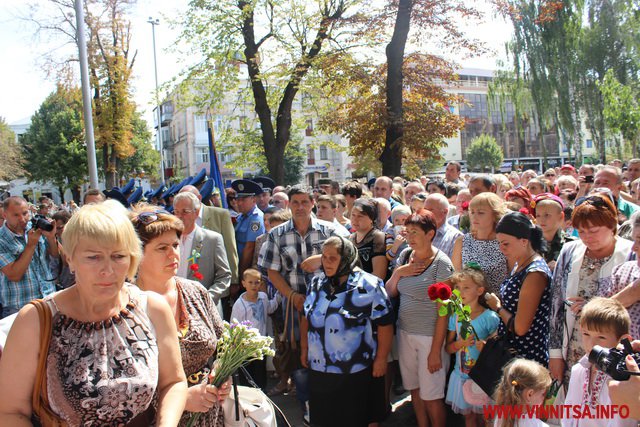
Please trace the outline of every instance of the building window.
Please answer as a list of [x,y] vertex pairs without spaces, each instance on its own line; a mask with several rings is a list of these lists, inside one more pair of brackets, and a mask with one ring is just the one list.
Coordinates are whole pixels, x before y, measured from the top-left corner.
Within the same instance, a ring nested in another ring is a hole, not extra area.
[[593,148],[593,143],[591,139],[587,139],[586,142],[586,148]]
[[322,145],[320,147],[320,160],[328,160],[328,151],[326,146]]
[[308,136],[313,136],[313,130],[314,132],[313,125],[313,119],[307,119],[306,122],[307,126],[305,130],[305,135]]
[[206,116],[204,115],[196,115],[194,119],[195,123],[195,130],[197,134],[200,133],[207,133],[207,123]]
[[203,163],[208,163],[209,161],[209,149],[207,148],[200,147],[196,148],[196,162]]
[[310,165],[315,165],[315,151],[313,147],[308,147],[307,152],[307,164]]

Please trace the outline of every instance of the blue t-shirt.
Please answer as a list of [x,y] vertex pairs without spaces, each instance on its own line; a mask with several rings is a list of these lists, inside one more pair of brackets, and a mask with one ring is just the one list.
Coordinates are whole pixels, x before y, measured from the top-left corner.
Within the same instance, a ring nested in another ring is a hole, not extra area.
[[[497,330],[500,323],[500,318],[495,312],[489,309],[485,309],[479,316],[470,321],[480,340],[485,340]],[[459,350],[456,354],[455,369],[461,374],[463,378],[468,378],[468,374],[475,364],[480,352],[475,345],[470,347],[465,347]],[[457,316],[449,316],[448,331],[460,331],[462,327],[459,321],[456,330],[456,324]]]
[[304,313],[308,320],[308,360],[310,369],[318,372],[346,374],[359,372],[370,366],[375,358],[377,347],[375,325],[391,325],[393,321],[391,304],[381,280],[375,276],[358,269],[351,274],[345,284],[341,286],[332,295],[330,283],[322,273],[312,279],[304,305]]
[[263,213],[256,205],[254,209],[246,214],[242,214],[238,216],[235,228],[235,232],[238,256],[241,258],[245,246],[247,242],[256,242],[257,237],[265,233]]

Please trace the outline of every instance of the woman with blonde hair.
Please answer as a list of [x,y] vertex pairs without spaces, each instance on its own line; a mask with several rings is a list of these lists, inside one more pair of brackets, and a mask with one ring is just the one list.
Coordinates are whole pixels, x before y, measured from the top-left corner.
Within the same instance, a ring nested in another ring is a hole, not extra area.
[[[62,244],[71,271],[75,273],[75,285],[46,297],[39,307],[29,304],[21,309],[10,332],[0,364],[0,419],[2,425],[30,426],[33,414],[32,396],[38,370],[41,324],[38,311],[42,306],[51,316],[51,336],[42,379],[46,389],[40,393],[48,397],[49,409],[59,421],[71,426],[98,425],[152,425],[154,418],[156,426],[176,426],[184,409],[187,389],[173,318],[169,306],[156,294],[144,292],[125,281],[135,275],[141,256],[141,244],[123,206],[116,201],[85,205],[68,222],[62,234]],[[158,397],[155,415],[149,412],[154,394]]]
[[452,262],[457,272],[462,270],[462,266],[470,262],[475,262],[479,264],[486,275],[489,286],[488,292],[498,292],[500,285],[507,275],[507,264],[506,259],[499,249],[495,228],[499,221],[505,213],[504,202],[494,193],[485,192],[477,195],[472,199],[469,208],[471,227],[471,232],[457,238],[452,254]]
[[494,174],[493,176],[496,186],[496,192],[501,199],[504,199],[504,194],[509,190],[513,188],[514,186],[509,180],[507,176],[503,174]]

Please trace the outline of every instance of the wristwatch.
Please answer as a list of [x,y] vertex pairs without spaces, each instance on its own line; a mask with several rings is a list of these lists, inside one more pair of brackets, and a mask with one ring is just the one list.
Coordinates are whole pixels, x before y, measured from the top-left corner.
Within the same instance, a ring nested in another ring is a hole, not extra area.
[[499,307],[494,311],[498,314],[499,314],[501,310],[505,309],[503,308],[505,307],[501,306]]

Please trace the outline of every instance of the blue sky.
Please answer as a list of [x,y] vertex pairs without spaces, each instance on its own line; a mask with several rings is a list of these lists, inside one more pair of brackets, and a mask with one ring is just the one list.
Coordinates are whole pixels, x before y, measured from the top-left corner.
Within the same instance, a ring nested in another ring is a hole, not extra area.
[[[55,88],[55,80],[48,77],[42,69],[42,54],[57,46],[34,38],[35,28],[27,22],[18,18],[26,14],[26,2],[22,0],[0,0],[0,54],[3,64],[0,68],[0,117],[4,117],[10,124],[31,116],[46,97]],[[151,25],[147,21],[150,16],[161,19],[161,25],[156,28],[156,40],[158,51],[158,73],[160,82],[166,81],[178,73],[183,66],[181,59],[166,50],[175,40],[177,33],[169,28],[162,16],[174,16],[186,8],[187,0],[138,0],[131,17],[133,30],[132,45],[138,51],[135,65],[133,86],[135,99],[147,119],[151,120],[154,85]],[[495,69],[496,59],[504,57],[504,42],[509,39],[511,31],[510,25],[501,18],[495,18],[489,11],[483,24],[470,27],[468,31],[470,35],[483,41],[496,52],[496,56],[492,55],[466,60],[457,59],[463,67],[474,68]],[[475,2],[481,10],[490,11],[488,4],[484,0]],[[37,0],[34,2],[45,4],[47,0]]]

